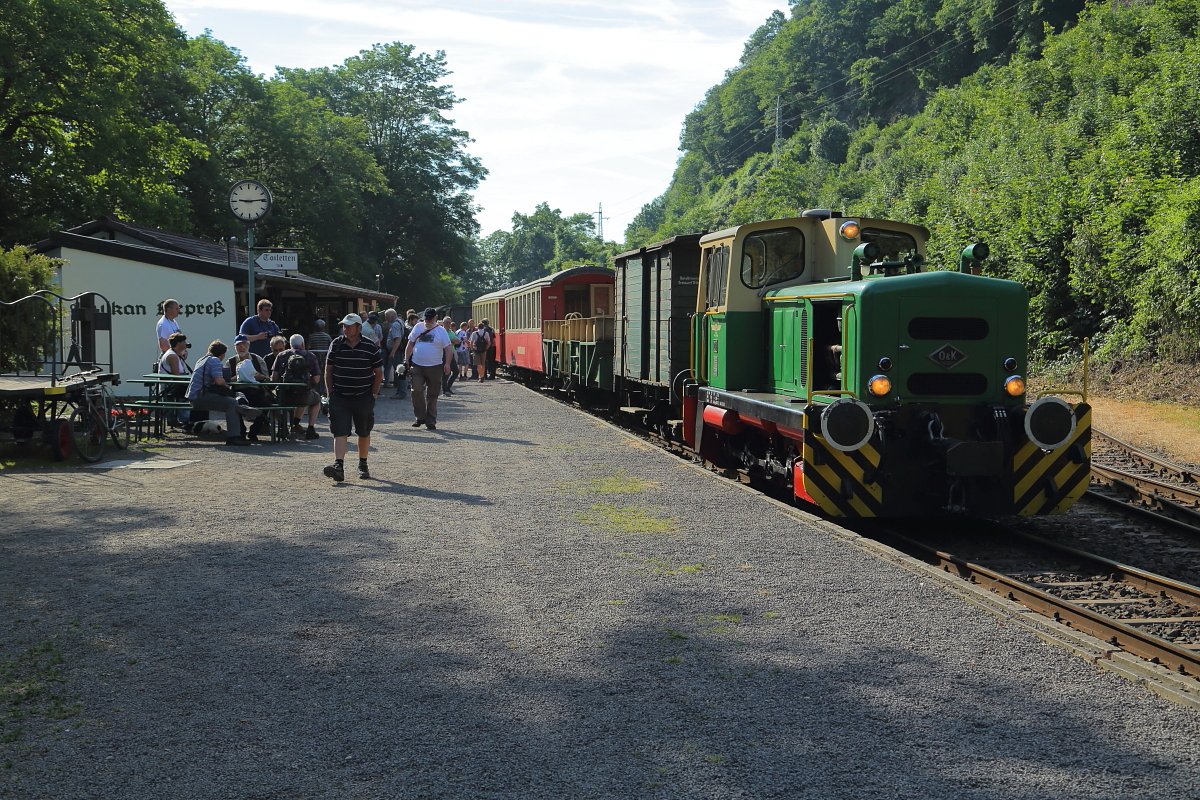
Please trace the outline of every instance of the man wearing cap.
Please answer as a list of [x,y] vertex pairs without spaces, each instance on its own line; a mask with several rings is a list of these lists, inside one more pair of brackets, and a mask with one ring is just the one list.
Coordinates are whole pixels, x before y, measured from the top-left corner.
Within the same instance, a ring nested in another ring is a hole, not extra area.
[[[262,357],[250,351],[249,337],[244,334],[238,334],[234,339],[235,354],[229,357],[225,363],[232,380],[238,380],[238,367],[243,361],[250,360],[254,368],[254,379],[264,384],[269,380],[270,370]],[[269,389],[243,385],[239,389],[252,407],[262,407],[274,403]],[[269,421],[264,417],[258,417],[245,435],[249,441],[258,441],[258,435],[269,432]]]
[[382,381],[383,354],[379,347],[362,336],[362,318],[351,312],[340,323],[344,334],[333,340],[326,357],[325,382],[329,392],[328,415],[334,443],[335,463],[324,468],[324,475],[340,482],[344,480],[344,461],[348,446],[347,441],[352,427],[356,435],[359,455],[358,476],[363,479],[370,478],[367,459],[369,451],[375,401]]
[[412,401],[415,417],[414,427],[419,427],[423,424],[430,430],[436,430],[436,403],[441,393],[443,376],[449,374],[454,356],[450,338],[445,328],[438,323],[436,308],[426,308],[423,315],[424,321],[416,325],[410,335],[404,359],[412,365],[410,372]]
[[239,334],[247,336],[251,352],[265,358],[271,352],[270,343],[271,338],[281,333],[279,326],[270,318],[273,308],[272,303],[264,297],[257,304],[256,308],[258,313],[244,320],[239,329]]

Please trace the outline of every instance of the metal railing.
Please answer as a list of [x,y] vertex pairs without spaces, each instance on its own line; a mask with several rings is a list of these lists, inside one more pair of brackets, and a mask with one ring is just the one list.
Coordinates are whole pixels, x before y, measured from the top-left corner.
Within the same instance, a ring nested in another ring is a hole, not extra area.
[[[114,359],[110,306],[107,298],[98,292],[85,292],[69,298],[49,290],[42,290],[10,302],[0,302],[0,374],[40,376],[49,378],[53,387],[72,371],[113,371]],[[106,361],[96,347],[100,332],[107,332]]]

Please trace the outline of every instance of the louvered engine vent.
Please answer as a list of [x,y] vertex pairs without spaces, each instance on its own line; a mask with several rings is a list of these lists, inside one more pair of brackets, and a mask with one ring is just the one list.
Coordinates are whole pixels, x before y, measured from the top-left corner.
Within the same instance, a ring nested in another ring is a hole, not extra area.
[[977,373],[913,373],[908,377],[907,386],[909,394],[919,396],[976,396],[986,393],[988,389],[988,381],[985,375]]
[[990,330],[988,320],[981,318],[955,317],[915,317],[908,323],[908,332],[911,337],[918,340],[981,340],[987,337]]

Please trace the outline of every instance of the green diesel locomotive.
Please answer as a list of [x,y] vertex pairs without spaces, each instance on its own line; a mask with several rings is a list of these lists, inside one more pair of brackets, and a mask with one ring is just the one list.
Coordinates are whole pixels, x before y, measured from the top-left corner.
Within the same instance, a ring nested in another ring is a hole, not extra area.
[[[684,440],[716,467],[745,470],[753,477],[790,485],[796,496],[837,517],[880,517],[949,514],[1049,514],[1063,512],[1083,494],[1089,482],[1090,408],[1052,395],[1031,400],[1025,390],[1028,296],[1022,284],[977,275],[987,247],[978,243],[964,249],[957,271],[927,271],[924,255],[929,232],[920,226],[811,210],[798,218],[748,224],[700,236],[694,313],[691,317],[688,368],[665,389],[616,367],[614,388],[626,404],[678,394]],[[617,293],[621,296],[622,266],[618,256]],[[630,326],[618,320],[618,336]],[[629,349],[618,340],[617,354]]]

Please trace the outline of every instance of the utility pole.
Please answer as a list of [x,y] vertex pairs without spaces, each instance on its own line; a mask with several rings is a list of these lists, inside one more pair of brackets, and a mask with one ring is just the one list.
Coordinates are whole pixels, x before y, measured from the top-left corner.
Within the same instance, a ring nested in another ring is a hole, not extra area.
[[603,215],[602,203],[599,203],[598,210],[595,214],[597,219],[598,238],[602,243],[604,241],[603,230],[603,221],[605,218]]
[[779,151],[782,132],[781,98],[777,94],[775,108],[775,140],[773,150],[773,167],[777,170],[779,166]]

